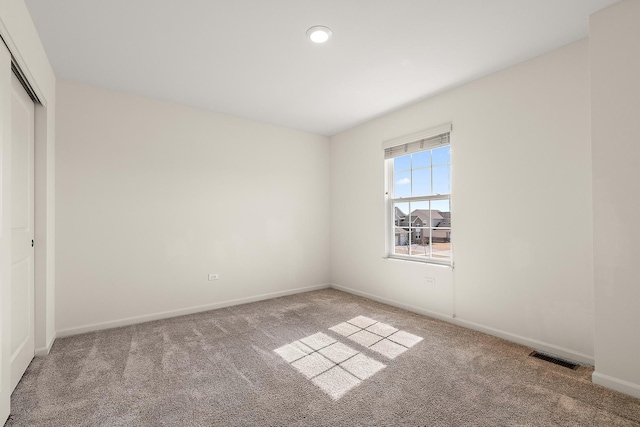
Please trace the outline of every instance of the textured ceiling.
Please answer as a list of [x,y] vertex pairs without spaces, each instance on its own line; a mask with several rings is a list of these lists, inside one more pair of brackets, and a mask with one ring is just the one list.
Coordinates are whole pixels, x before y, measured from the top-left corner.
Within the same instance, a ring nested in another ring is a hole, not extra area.
[[[147,96],[324,135],[331,135],[428,96],[517,63],[587,36],[589,15],[618,0],[101,0],[26,0],[57,77]],[[327,25],[333,30],[333,38],[326,45],[315,45],[306,38],[305,31],[313,25]]]

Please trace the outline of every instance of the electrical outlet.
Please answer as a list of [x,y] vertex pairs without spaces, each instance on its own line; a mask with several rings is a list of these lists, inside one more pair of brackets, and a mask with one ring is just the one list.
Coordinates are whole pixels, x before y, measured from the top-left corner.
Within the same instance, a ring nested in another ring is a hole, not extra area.
[[427,277],[426,278],[426,285],[429,286],[434,286],[436,285],[436,281],[435,278]]
[[212,273],[208,275],[208,279],[209,281],[218,280],[219,278],[219,274],[215,273]]

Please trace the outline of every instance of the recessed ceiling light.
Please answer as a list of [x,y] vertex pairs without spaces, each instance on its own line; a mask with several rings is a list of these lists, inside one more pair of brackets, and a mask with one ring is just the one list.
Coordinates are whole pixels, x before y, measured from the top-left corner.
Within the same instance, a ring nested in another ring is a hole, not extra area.
[[316,43],[323,43],[327,41],[331,38],[332,32],[328,27],[322,26],[315,26],[308,29],[306,33],[310,40]]

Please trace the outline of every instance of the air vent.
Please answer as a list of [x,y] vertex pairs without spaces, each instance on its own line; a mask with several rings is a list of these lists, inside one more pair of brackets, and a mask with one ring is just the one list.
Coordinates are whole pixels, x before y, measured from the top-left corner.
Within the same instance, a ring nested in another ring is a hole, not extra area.
[[560,366],[575,370],[577,369],[579,365],[568,361],[534,351],[529,355],[529,356],[549,362],[553,363]]

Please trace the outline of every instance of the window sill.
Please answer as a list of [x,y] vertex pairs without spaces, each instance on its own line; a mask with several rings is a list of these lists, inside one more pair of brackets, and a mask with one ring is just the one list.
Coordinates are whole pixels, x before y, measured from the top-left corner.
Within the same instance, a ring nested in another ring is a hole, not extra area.
[[401,256],[395,255],[389,255],[382,258],[385,260],[407,262],[412,262],[437,266],[453,268],[453,261],[440,261],[432,259],[421,259],[410,257]]

